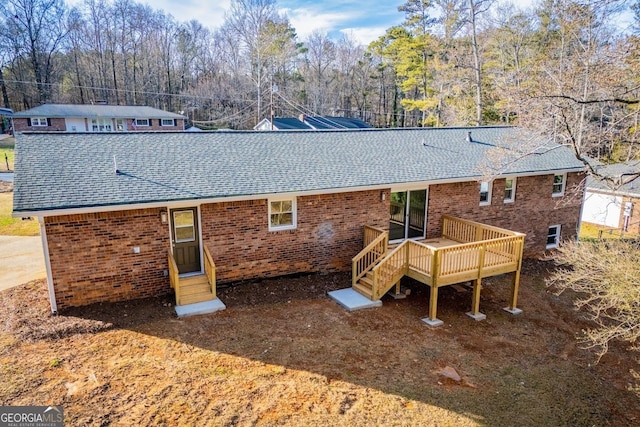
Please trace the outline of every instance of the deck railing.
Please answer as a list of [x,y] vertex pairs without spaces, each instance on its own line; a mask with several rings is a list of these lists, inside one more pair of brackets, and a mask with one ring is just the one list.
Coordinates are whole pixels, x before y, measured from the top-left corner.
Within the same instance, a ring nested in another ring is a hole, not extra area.
[[384,257],[382,261],[372,269],[373,277],[373,286],[372,291],[374,300],[381,298],[386,292],[406,274],[407,262],[406,246],[404,244],[397,247]]
[[[381,258],[385,256],[388,246],[388,233],[384,231],[376,237],[358,254],[352,259],[352,284],[355,285],[358,281],[361,278],[376,265]],[[374,231],[378,230],[372,227],[366,227],[365,227],[365,242],[372,237]],[[369,236],[367,236],[367,228],[369,229]]]
[[432,259],[436,249],[420,243],[410,240],[406,242],[407,248],[407,267],[421,272],[427,275],[431,275],[432,263]]
[[180,293],[179,272],[175,260],[170,249],[168,252],[168,258],[170,285],[174,289],[176,300],[176,302],[180,301]]
[[385,232],[387,231],[371,226],[364,225],[364,238],[363,247],[366,247],[365,248],[376,239],[380,236],[388,232]]
[[476,242],[478,241],[489,240],[517,235],[518,233],[476,222],[457,218],[446,215],[442,215],[442,236],[449,239],[463,243]]
[[211,288],[212,295],[215,300],[216,296],[216,268],[215,264],[208,248],[209,247],[204,246],[205,264],[205,273]]

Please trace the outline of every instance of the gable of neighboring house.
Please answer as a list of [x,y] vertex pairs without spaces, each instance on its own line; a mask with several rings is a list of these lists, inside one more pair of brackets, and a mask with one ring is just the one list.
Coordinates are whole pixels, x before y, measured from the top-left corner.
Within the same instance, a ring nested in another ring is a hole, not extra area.
[[120,132],[143,131],[184,131],[186,117],[181,115],[145,106],[82,105],[74,104],[46,104],[13,114],[13,125],[16,132],[34,131],[55,132]]

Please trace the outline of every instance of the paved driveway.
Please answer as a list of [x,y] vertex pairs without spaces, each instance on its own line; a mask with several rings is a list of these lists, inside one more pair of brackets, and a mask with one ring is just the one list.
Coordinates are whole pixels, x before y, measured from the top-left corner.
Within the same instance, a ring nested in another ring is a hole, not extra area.
[[33,237],[13,236],[0,236],[0,291],[33,280],[46,277],[46,272],[42,248],[41,237],[37,236]]

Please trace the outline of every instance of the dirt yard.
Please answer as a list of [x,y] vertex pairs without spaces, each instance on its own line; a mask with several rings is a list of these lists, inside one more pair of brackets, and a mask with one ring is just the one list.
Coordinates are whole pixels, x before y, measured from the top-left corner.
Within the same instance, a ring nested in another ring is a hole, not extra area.
[[[596,365],[594,354],[576,345],[575,335],[589,324],[572,309],[570,295],[556,297],[544,288],[544,278],[548,264],[532,261],[525,263],[519,306],[525,313],[515,317],[503,311],[510,294],[506,279],[486,280],[480,308],[488,317],[477,323],[464,314],[472,303],[470,290],[442,289],[438,316],[446,325],[432,330],[420,321],[428,309],[427,289],[415,282],[403,282],[413,290],[406,300],[383,299],[384,307],[349,313],[325,296],[327,291],[347,286],[349,274],[305,276],[244,284],[220,290],[219,295],[228,308],[224,312],[181,320],[174,317],[171,296],[119,304],[103,304],[77,309],[56,317],[49,316],[45,283],[34,282],[0,293],[0,405],[63,404],[67,425],[170,425],[306,425],[571,426],[628,426],[640,424],[640,405],[637,376],[639,355],[618,344]],[[460,382],[440,375],[445,367],[453,368],[461,377]]]

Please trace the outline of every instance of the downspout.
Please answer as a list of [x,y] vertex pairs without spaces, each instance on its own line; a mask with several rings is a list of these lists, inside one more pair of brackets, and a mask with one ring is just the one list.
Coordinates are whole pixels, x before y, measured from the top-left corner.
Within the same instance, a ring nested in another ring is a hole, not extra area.
[[[585,177],[583,182],[582,191],[582,199],[581,203],[579,216],[577,225],[577,229],[576,242],[579,243],[580,241],[580,235],[582,223],[582,218],[584,206],[586,198],[587,187],[586,183],[587,179],[587,174],[585,174]],[[568,182],[568,177],[567,180]]]
[[57,314],[57,304],[56,300],[50,261],[50,256],[48,248],[48,241],[46,233],[45,221],[43,216],[39,216],[38,219],[40,227],[40,233],[41,237],[44,256],[47,278],[48,289],[49,295],[52,314]]

